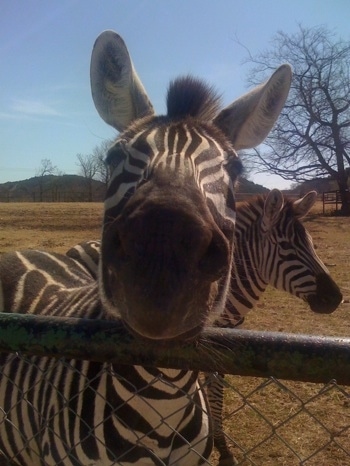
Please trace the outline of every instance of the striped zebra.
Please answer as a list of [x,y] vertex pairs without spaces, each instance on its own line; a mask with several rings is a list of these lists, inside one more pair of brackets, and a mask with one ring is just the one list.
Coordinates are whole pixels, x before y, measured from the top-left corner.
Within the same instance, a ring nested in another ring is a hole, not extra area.
[[[235,150],[255,146],[265,139],[283,107],[291,82],[291,71],[289,65],[281,65],[268,81],[221,110],[216,93],[203,82],[188,76],[174,81],[167,92],[167,115],[157,116],[136,73],[123,40],[115,32],[107,31],[99,36],[94,45],[91,62],[91,84],[94,103],[102,118],[121,132],[105,159],[112,173],[105,200],[101,242],[101,254],[97,283],[77,261],[66,256],[36,251],[27,251],[4,254],[0,260],[1,304],[3,311],[48,315],[120,320],[136,338],[149,344],[167,346],[199,338],[202,329],[213,322],[223,311],[229,289],[234,242],[235,212],[234,185],[242,167]],[[143,464],[183,466],[206,464],[212,449],[211,425],[205,393],[200,387],[197,372],[74,360],[61,362],[45,357],[18,359],[17,355],[2,355],[3,370],[0,385],[1,426],[0,447],[5,457],[22,466],[130,465]]]
[[264,196],[259,196],[252,200],[241,204],[237,206],[234,259],[232,265],[230,289],[225,311],[216,321],[215,325],[221,327],[232,328],[242,323],[245,315],[254,307],[269,284],[279,290],[287,292],[305,301],[315,313],[332,313],[342,301],[342,295],[338,286],[331,277],[327,268],[318,256],[314,248],[311,236],[300,220],[307,215],[317,199],[317,193],[313,190],[300,199],[294,201],[284,197],[280,190],[274,189]]
[[[279,190],[275,189],[268,194],[237,205],[234,255],[231,276],[230,291],[225,310],[221,316],[213,323],[216,327],[233,328],[243,323],[244,317],[256,304],[268,285],[289,293],[307,302],[312,310],[319,313],[332,313],[342,301],[342,294],[313,247],[312,239],[300,220],[307,215],[317,199],[317,193],[313,190],[300,199],[295,201],[286,199]],[[207,374],[207,392],[214,428],[214,444],[220,454],[219,466],[230,466],[235,464],[235,460],[227,444],[222,425],[223,395],[223,385],[220,380]],[[69,249],[66,254],[78,261],[96,280],[100,253],[100,241],[86,241]]]

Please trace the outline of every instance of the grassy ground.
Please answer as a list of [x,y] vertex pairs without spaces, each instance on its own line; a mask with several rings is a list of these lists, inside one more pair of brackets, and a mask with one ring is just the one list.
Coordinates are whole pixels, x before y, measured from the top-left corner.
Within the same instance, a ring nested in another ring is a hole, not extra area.
[[0,203],[0,253],[17,249],[43,249],[49,251],[66,252],[68,248],[81,241],[99,238],[102,225],[103,203]]
[[[309,466],[350,466],[350,409],[349,388],[331,384],[325,388],[319,385],[238,377],[225,377],[229,386],[225,395],[225,431],[237,444],[235,452],[245,466],[252,465],[276,466],[283,465],[293,466],[301,464]],[[319,216],[320,208],[319,204],[304,221],[313,238],[318,253],[343,291],[345,302],[331,315],[314,315],[302,301],[269,288],[255,310],[247,316],[245,325],[247,329],[317,334],[335,336],[350,336],[349,301],[350,292],[349,279],[350,255],[350,218],[326,217]],[[29,248],[63,252],[80,241],[100,238],[103,204],[44,204],[23,203],[19,204],[0,203],[0,253],[11,250]],[[252,450],[247,457],[241,453],[241,449]]]

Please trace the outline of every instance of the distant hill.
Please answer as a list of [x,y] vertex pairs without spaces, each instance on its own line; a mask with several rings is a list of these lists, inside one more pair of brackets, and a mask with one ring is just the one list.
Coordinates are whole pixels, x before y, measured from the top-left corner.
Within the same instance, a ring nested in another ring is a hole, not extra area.
[[[46,175],[42,177],[35,177],[19,181],[0,184],[0,202],[76,202],[95,201],[93,202],[103,201],[105,193],[105,185],[98,181],[92,179],[91,186],[87,179],[81,176],[75,175],[63,175],[59,176],[53,175]],[[237,192],[240,193],[257,194],[267,192],[268,189],[243,178],[239,181]]]
[[261,185],[257,184],[242,177],[239,181],[237,188],[237,193],[242,194],[261,194],[270,190]]
[[47,175],[40,177],[35,177],[20,181],[12,182],[7,182],[0,185],[0,201],[5,202],[21,202],[26,201],[41,202],[74,202],[78,201],[82,202],[87,201],[103,201],[105,193],[105,185],[99,181],[91,180],[91,182],[82,176],[74,175],[63,175],[59,176],[53,175]]

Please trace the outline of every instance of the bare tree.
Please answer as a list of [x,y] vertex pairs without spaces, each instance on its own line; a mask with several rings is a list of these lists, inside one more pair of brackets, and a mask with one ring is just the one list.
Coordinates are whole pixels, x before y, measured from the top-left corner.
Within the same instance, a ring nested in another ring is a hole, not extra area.
[[110,178],[110,172],[107,165],[106,166],[105,160],[108,150],[111,146],[112,142],[111,140],[104,140],[102,143],[94,148],[92,153],[95,159],[97,166],[96,178],[107,186]]
[[44,184],[45,180],[44,177],[48,175],[53,175],[58,172],[58,167],[53,165],[51,160],[47,158],[41,160],[41,162],[40,167],[37,168],[35,173],[38,178],[39,196],[39,201],[42,202],[43,200]]
[[60,191],[64,185],[63,176],[64,178],[65,173],[64,171],[56,169],[55,173],[54,174],[56,175],[51,184],[51,191],[52,201],[56,202],[60,200]]
[[101,182],[107,187],[110,177],[110,172],[106,164],[105,165],[105,160],[108,150],[112,144],[112,140],[104,140],[101,144],[94,147],[91,154],[84,155],[82,154],[77,154],[77,155],[79,170],[80,175],[85,178],[88,192],[88,197],[89,201],[92,201],[93,187],[93,180],[97,180]]
[[306,28],[299,25],[299,30],[294,36],[279,31],[272,41],[272,47],[256,56],[250,56],[248,61],[255,65],[250,74],[248,80],[252,85],[260,81],[262,77],[282,62],[289,62],[293,68],[293,81],[288,100],[274,129],[262,147],[254,152],[255,162],[261,171],[278,174],[285,179],[297,182],[328,176],[337,181],[342,199],[342,213],[348,215],[350,211],[348,187],[350,156],[350,42],[335,38],[334,34],[324,27]]
[[93,195],[93,181],[96,176],[97,172],[97,166],[96,159],[93,154],[84,155],[82,154],[77,154],[77,158],[78,160],[77,164],[79,167],[79,171],[80,175],[84,177],[87,189],[88,197],[88,201],[92,203]]

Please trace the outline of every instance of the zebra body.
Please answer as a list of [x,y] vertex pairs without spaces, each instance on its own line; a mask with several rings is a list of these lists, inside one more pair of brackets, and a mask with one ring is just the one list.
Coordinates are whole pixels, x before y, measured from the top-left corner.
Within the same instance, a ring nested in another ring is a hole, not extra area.
[[[4,254],[0,261],[2,311],[121,320],[136,338],[165,346],[198,338],[203,327],[209,325],[223,312],[229,288],[233,254],[235,218],[234,185],[242,167],[234,150],[256,146],[266,137],[283,107],[291,83],[291,71],[288,65],[281,66],[267,82],[220,111],[218,97],[207,85],[190,77],[175,80],[168,89],[167,116],[157,116],[135,71],[123,40],[113,31],[105,31],[95,42],[91,62],[91,83],[94,102],[102,118],[121,132],[105,159],[112,173],[105,200],[97,290],[95,279],[76,261],[68,257],[36,251]],[[198,373],[191,371],[173,371],[160,368],[129,367],[69,361],[59,370],[46,358],[30,358],[28,368],[14,356],[2,356],[7,372],[19,382],[13,387],[5,376],[0,380],[0,393],[4,418],[0,428],[0,442],[3,453],[20,465],[119,465],[143,464],[184,466],[206,463],[212,448],[212,437],[205,393],[199,386]],[[65,396],[53,394],[53,386],[62,389]],[[70,376],[71,366],[83,371]]]

